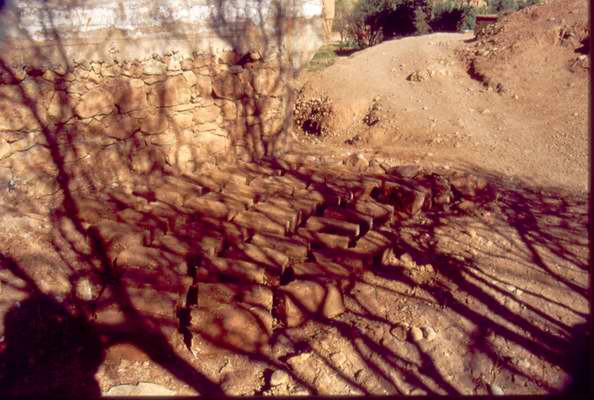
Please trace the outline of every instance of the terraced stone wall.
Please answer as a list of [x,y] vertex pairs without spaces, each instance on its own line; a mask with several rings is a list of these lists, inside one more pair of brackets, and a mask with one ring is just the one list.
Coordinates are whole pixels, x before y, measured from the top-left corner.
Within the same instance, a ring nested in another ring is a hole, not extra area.
[[132,1],[108,0],[104,1],[39,1],[4,2],[0,14],[0,189],[19,191],[38,197],[57,192],[61,180],[68,178],[68,185],[97,187],[125,182],[129,174],[146,174],[157,168],[170,167],[189,174],[205,160],[249,160],[279,151],[283,146],[283,133],[289,122],[292,98],[291,80],[311,57],[321,42],[321,2],[313,0],[138,0]]

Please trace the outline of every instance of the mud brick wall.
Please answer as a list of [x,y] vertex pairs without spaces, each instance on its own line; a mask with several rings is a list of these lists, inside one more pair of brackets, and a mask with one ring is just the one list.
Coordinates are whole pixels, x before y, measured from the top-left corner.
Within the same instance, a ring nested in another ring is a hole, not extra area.
[[292,98],[291,81],[321,44],[321,1],[303,0],[256,0],[124,1],[109,0],[100,2],[8,2],[0,12],[0,94],[0,190],[19,190],[38,197],[58,191],[60,174],[65,175],[76,188],[86,185],[94,188],[125,182],[133,174],[145,174],[167,165],[190,175],[201,162],[213,160],[253,160],[272,154],[281,147],[290,116]]

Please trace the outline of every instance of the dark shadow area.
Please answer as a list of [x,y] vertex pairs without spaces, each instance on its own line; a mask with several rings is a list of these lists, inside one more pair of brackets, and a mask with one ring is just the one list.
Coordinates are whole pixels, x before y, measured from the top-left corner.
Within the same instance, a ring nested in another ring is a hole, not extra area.
[[[0,396],[44,396],[50,393],[57,396],[97,398],[101,393],[94,376],[104,359],[104,348],[96,331],[83,314],[78,316],[74,308],[60,303],[55,299],[34,290],[28,298],[13,305],[4,318],[4,334],[0,356]],[[13,270],[19,267],[12,261],[3,256],[0,260],[3,266]]]

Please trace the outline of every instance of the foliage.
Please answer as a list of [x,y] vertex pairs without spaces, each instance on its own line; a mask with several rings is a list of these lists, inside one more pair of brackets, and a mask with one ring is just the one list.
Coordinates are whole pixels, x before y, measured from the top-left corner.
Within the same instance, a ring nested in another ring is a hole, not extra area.
[[297,97],[293,114],[295,124],[305,133],[309,135],[320,137],[328,135],[329,131],[329,119],[333,111],[332,102],[330,98],[326,96],[316,97],[307,99],[304,97],[302,92],[300,92]]
[[427,20],[427,16],[421,7],[417,7],[415,10],[415,29],[418,34],[425,34],[430,32],[431,28]]
[[429,24],[434,31],[456,32],[474,28],[477,12],[475,7],[467,5],[463,5],[458,2],[452,0],[448,0],[434,5],[432,18]]
[[361,47],[372,46],[390,38],[430,32],[426,17],[431,14],[431,1],[427,0],[360,0],[346,19],[345,28],[345,36],[357,43]]
[[459,0],[446,0],[435,3],[430,0],[360,0],[356,3],[352,0],[337,0],[337,29],[341,34],[342,42],[348,41],[360,48],[376,45],[386,39],[417,34],[424,34],[433,31],[442,31],[453,32],[474,29],[477,14],[494,13],[502,14],[518,10],[532,5],[539,4],[542,0],[488,0],[486,6],[477,8]]
[[493,13],[502,14],[510,12],[517,11],[532,5],[540,4],[542,0],[487,0],[487,8],[488,12]]

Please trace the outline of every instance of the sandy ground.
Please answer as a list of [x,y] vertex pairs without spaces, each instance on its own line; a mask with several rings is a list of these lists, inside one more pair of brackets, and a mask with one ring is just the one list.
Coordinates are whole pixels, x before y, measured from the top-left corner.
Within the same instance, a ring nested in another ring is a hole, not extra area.
[[[357,150],[370,157],[389,158],[431,165],[447,165],[471,168],[479,166],[498,174],[526,179],[540,185],[564,187],[583,192],[588,189],[588,68],[569,68],[579,55],[573,46],[556,43],[553,34],[572,24],[550,6],[540,8],[537,22],[531,15],[521,15],[506,23],[507,31],[479,44],[474,41],[474,34],[440,33],[389,41],[338,60],[325,70],[304,75],[301,79],[306,96],[329,96],[333,102],[335,114],[332,123],[332,136],[321,143],[330,145],[324,151],[331,151],[353,137],[360,137],[356,146],[342,146],[340,151]],[[375,99],[381,106],[380,121],[370,128],[362,121]],[[570,18],[583,20],[585,1],[568,6]],[[476,59],[483,76],[480,80],[469,73],[468,58]],[[495,53],[486,57],[474,56],[475,47],[480,50],[495,48]],[[422,81],[406,80],[413,73],[423,74]],[[530,33],[516,32],[522,24],[530,26]],[[484,85],[484,80],[490,80],[491,88]],[[502,90],[495,89],[500,82]]]

